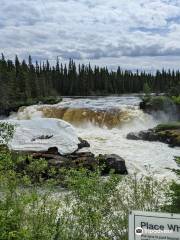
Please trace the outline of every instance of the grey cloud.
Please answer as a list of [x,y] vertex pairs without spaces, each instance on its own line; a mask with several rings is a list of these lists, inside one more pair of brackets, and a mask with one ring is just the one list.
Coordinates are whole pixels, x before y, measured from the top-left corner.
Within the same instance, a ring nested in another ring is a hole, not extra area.
[[105,62],[105,59],[117,59],[117,65],[118,59],[123,57],[132,58],[140,57],[142,62],[144,57],[171,56],[180,56],[180,5],[179,1],[173,0],[158,0],[154,1],[144,0],[133,0],[129,1],[125,0],[63,0],[28,0],[7,0],[9,1],[1,0],[0,17],[0,52],[4,52],[7,56],[18,54],[23,57],[30,54],[42,60],[47,58],[54,59],[59,56],[65,61],[69,58],[73,58],[80,61],[96,60]]
[[65,59],[70,59],[71,58],[75,60],[79,60],[83,58],[82,57],[81,53],[80,53],[77,51],[66,51],[58,50],[60,51],[56,51],[57,56],[59,56],[64,59],[67,60]]

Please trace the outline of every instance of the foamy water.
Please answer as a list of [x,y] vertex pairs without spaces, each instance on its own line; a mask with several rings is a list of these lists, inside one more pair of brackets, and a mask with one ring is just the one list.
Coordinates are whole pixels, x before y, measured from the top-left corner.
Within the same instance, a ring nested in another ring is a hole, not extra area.
[[[61,118],[71,123],[75,126],[78,135],[84,139],[88,140],[91,145],[90,150],[96,154],[114,153],[119,155],[125,159],[128,170],[130,173],[137,172],[141,172],[146,173],[146,168],[150,166],[157,175],[161,177],[173,178],[174,174],[166,168],[178,168],[174,160],[174,156],[180,156],[180,148],[170,148],[167,144],[156,142],[135,141],[126,139],[126,135],[130,132],[143,130],[154,127],[162,121],[162,119],[155,119],[150,115],[143,113],[139,108],[140,97],[133,95],[124,95],[120,97],[78,98],[77,99],[67,98],[60,103],[52,106],[47,105],[41,106],[36,105],[21,109],[18,114],[11,116],[11,118],[20,119],[27,119],[39,117],[54,117]],[[166,117],[163,115],[163,121],[166,121]]]

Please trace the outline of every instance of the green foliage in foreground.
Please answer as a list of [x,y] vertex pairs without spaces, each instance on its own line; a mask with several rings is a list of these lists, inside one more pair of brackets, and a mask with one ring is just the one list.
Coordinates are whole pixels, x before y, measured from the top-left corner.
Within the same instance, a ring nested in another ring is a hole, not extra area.
[[[42,181],[42,176],[47,170],[47,163],[42,159],[34,161],[28,160],[31,161],[25,171],[18,171],[19,164],[25,161],[24,157],[10,152],[4,148],[0,153],[0,240],[104,240],[115,239],[128,240],[128,214],[130,210],[161,211],[165,210],[170,211],[180,212],[179,199],[179,191],[180,187],[175,181],[169,190],[169,184],[163,179],[158,181],[151,172],[146,176],[132,175],[121,177],[112,173],[109,177],[103,179],[98,168],[94,173],[84,169],[78,170],[62,170],[63,182],[67,188],[63,190],[59,188],[59,181],[51,180]],[[178,157],[177,163],[180,161]]]
[[178,96],[172,96],[172,99],[175,104],[180,105],[180,95]]
[[[173,181],[170,187],[170,197],[172,200],[172,201],[171,205],[168,206],[166,210],[170,212],[179,213],[180,213],[180,182],[174,181]],[[172,171],[176,173],[177,176],[179,181],[180,181],[180,169],[173,169]],[[177,164],[178,167],[180,167],[180,157],[176,157],[175,160]]]
[[113,174],[106,178],[102,178],[98,169],[94,173],[83,169],[79,171],[73,170],[67,171],[65,181],[67,187],[66,191],[60,191],[56,183],[49,181],[41,185],[32,182],[29,176],[18,173],[15,171],[17,163],[22,159],[14,160],[10,153],[8,155],[5,152],[0,154],[0,191],[1,195],[0,202],[0,240],[20,239],[27,240],[62,240],[67,240],[71,239],[76,240],[95,240],[118,239],[127,240],[128,214],[129,210],[135,209],[139,210],[160,211],[168,199],[164,197],[168,191],[168,185],[164,180],[160,181],[156,181],[152,173],[147,176],[141,176],[131,175],[123,178]]
[[0,144],[5,143],[3,144],[7,144],[13,136],[15,128],[16,127],[12,125],[5,122],[0,122]]

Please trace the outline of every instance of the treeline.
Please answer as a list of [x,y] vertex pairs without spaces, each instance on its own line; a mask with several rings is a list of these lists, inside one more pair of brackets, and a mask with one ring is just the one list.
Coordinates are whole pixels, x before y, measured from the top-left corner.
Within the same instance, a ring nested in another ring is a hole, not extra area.
[[62,65],[58,60],[55,66],[50,66],[48,61],[42,63],[36,62],[34,65],[30,55],[28,62],[24,60],[21,62],[16,55],[15,61],[5,59],[4,55],[2,55],[0,61],[0,107],[5,108],[15,103],[24,103],[30,99],[40,99],[48,96],[67,95],[75,96],[98,95],[111,94],[134,93],[143,92],[144,85],[148,84],[153,92],[165,92],[174,86],[177,86],[180,82],[180,71],[164,71],[166,70],[158,71],[154,74],[138,71],[134,72],[125,70],[125,71],[118,67],[117,71],[111,71],[106,67],[100,67],[96,66],[92,68],[90,64],[86,65],[82,64],[77,66],[73,60],[70,60],[68,65]]

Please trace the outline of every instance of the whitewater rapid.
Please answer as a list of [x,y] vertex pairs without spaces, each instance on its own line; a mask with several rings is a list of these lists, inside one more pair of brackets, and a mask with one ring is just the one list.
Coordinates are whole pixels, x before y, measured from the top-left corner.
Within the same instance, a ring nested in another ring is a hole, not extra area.
[[79,137],[87,140],[91,145],[90,149],[93,153],[98,154],[114,153],[119,155],[125,159],[129,174],[134,172],[148,174],[147,168],[151,168],[157,176],[161,177],[174,178],[174,174],[166,168],[177,168],[177,165],[174,160],[174,156],[180,156],[180,148],[170,148],[167,144],[156,142],[135,141],[126,139],[126,135],[130,132],[144,130],[151,128],[162,122],[167,120],[166,116],[162,116],[158,119],[154,119],[151,115],[143,113],[139,108],[140,97],[135,95],[124,95],[119,97],[78,98],[65,98],[62,102],[55,105],[38,105],[21,108],[18,113],[11,116],[11,119],[29,119],[43,117],[41,118],[48,117],[59,118],[69,122],[74,125],[75,128]]

